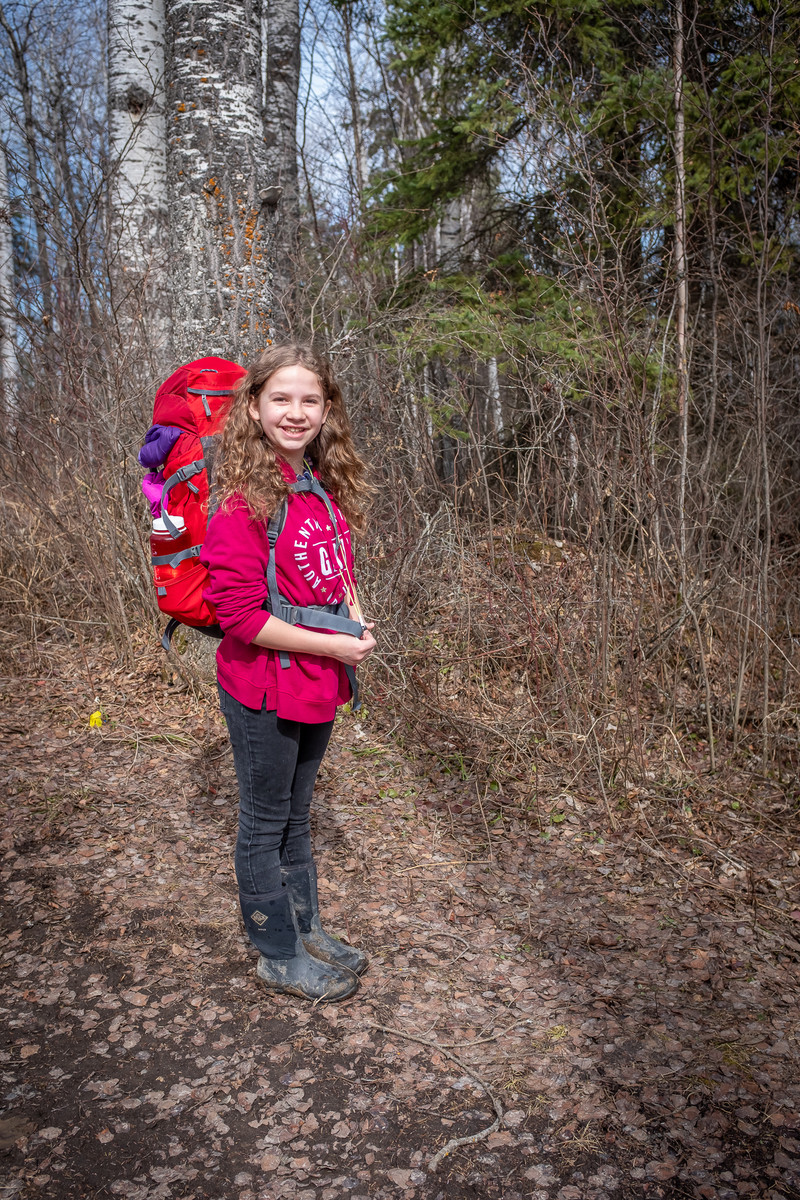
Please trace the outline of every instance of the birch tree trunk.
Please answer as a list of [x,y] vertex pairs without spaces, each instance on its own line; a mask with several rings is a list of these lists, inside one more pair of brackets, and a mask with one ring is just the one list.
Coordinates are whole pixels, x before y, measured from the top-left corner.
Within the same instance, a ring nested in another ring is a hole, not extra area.
[[164,85],[164,19],[163,0],[108,0],[108,55],[110,152],[112,165],[111,200],[111,265],[115,307],[129,318],[142,315],[146,331],[155,342],[164,342],[168,335],[168,310],[164,301],[167,230],[166,131]]
[[276,228],[274,254],[275,264],[274,287],[277,315],[275,323],[291,329],[295,304],[294,281],[296,272],[297,242],[300,215],[298,181],[297,114],[301,56],[300,49],[300,24],[298,0],[264,0],[262,21],[263,55],[265,64],[263,121],[268,167],[268,183],[276,189],[275,197],[280,197],[279,221]]
[[239,359],[256,354],[273,335],[272,284],[272,256],[278,192],[269,175],[262,111],[261,17],[260,0],[166,0],[168,164],[170,219],[170,265],[174,349],[181,361],[207,354]]
[[687,513],[689,373],[687,340],[688,328],[688,273],[685,150],[684,57],[684,0],[678,0],[675,7],[673,39],[673,67],[675,131],[674,140],[675,186],[676,333],[677,349],[678,409],[680,433],[679,532],[682,606],[689,615],[695,630],[705,691],[710,770],[715,771],[716,765],[712,711],[712,699],[702,631],[696,612],[689,600],[687,552]]
[[461,268],[464,243],[462,225],[462,197],[448,200],[436,228],[437,260],[444,274],[457,273]]
[[15,304],[13,248],[6,151],[0,142],[0,379],[2,387],[2,404],[6,417],[12,417],[16,408],[16,388],[18,377],[15,331]]
[[53,281],[50,266],[50,250],[47,233],[47,207],[40,182],[38,136],[33,104],[33,94],[28,67],[28,39],[30,32],[30,20],[23,35],[11,25],[2,6],[0,6],[0,25],[8,37],[16,79],[21,99],[20,123],[23,132],[28,171],[29,202],[35,228],[37,247],[36,271],[40,282],[42,323],[47,333],[53,327],[55,313]]
[[363,207],[363,198],[368,176],[358,84],[355,64],[352,52],[353,13],[351,0],[338,6],[342,24],[343,38],[348,74],[348,93],[350,105],[354,152],[354,165],[353,178],[360,212]]
[[683,0],[679,0],[675,9],[673,39],[673,68],[675,129],[674,140],[675,187],[675,258],[678,407],[680,434],[679,533],[683,602],[686,603],[686,562],[687,548],[686,525],[686,501],[688,462],[688,371],[687,348],[688,284],[686,234],[685,112],[684,107],[684,56]]
[[489,410],[496,440],[498,444],[504,433],[504,421],[497,358],[493,356],[489,360],[487,365]]

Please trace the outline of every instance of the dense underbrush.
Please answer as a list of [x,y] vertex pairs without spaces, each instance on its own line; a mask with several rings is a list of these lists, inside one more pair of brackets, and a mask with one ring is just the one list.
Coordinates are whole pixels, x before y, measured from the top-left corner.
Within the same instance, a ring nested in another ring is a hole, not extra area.
[[[787,578],[772,610],[782,616],[767,633],[772,662],[766,706],[761,645],[765,633],[752,618],[739,580],[719,574],[712,589],[690,580],[699,603],[684,605],[674,577],[650,556],[627,559],[604,548],[554,540],[521,519],[486,526],[477,514],[470,524],[447,498],[403,522],[378,519],[358,552],[365,609],[376,621],[380,649],[364,673],[368,716],[404,745],[425,748],[444,769],[476,780],[478,788],[508,803],[532,804],[538,820],[543,821],[541,796],[591,794],[612,823],[631,789],[649,787],[659,778],[719,771],[727,767],[790,784],[797,769],[800,661],[795,624],[798,589]],[[112,638],[119,659],[134,662],[145,644],[156,644],[159,618],[152,598],[137,473],[113,470],[107,451],[103,470],[90,474],[85,463],[48,472],[43,467],[10,462],[0,500],[0,606],[6,655],[51,637],[80,642],[97,634]],[[198,685],[191,654],[172,665]]]
[[[704,607],[696,626],[648,563],[619,563],[610,581],[588,548],[549,540],[532,526],[495,524],[492,534],[459,520],[451,505],[444,502],[413,532],[374,528],[358,555],[365,609],[376,621],[379,649],[362,673],[364,708],[353,720],[361,722],[366,755],[375,739],[418,761],[434,784],[414,801],[453,828],[473,828],[489,859],[510,823],[523,822],[532,840],[568,842],[580,855],[625,845],[651,858],[657,869],[741,900],[750,895],[792,934],[798,913],[792,891],[796,857],[787,836],[800,813],[797,773],[798,657],[789,619],[773,631],[769,724],[764,737],[762,680],[755,636],[742,642],[741,601],[733,582]],[[195,692],[194,704],[214,706],[213,659],[188,638],[168,660],[157,645],[161,622],[150,602],[144,570],[135,566],[144,524],[115,523],[113,505],[97,521],[77,514],[68,489],[56,501],[7,484],[0,502],[0,598],[5,674],[48,679],[56,657],[83,661],[86,679],[76,680],[76,709],[115,708],[114,677],[124,677],[127,696],[141,674],[161,670],[164,689]],[[91,663],[110,656],[119,665],[101,678]],[[781,845],[781,869],[766,860]]]
[[[478,774],[488,784],[511,792],[530,791],[542,769],[558,763],[566,778],[586,778],[605,796],[652,776],[654,763],[687,763],[706,771],[728,760],[760,770],[765,746],[760,718],[761,682],[754,654],[742,668],[736,593],[720,592],[717,606],[706,605],[696,630],[676,593],[657,589],[646,565],[628,564],[614,574],[612,596],[592,557],[582,547],[549,541],[530,529],[495,527],[492,542],[457,524],[451,509],[443,504],[416,539],[390,548],[386,541],[365,560],[368,598],[381,632],[381,653],[370,674],[375,701],[390,720],[441,759]],[[790,776],[797,765],[797,654],[791,638],[774,639],[781,657],[777,681],[786,691],[770,712],[768,774]]]

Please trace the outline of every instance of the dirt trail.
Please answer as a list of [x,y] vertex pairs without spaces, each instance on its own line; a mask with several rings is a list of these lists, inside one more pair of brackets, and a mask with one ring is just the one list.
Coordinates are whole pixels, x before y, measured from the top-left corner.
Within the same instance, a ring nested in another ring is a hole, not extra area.
[[[236,822],[233,773],[220,717],[207,702],[166,692],[156,660],[128,677],[98,658],[87,665],[59,647],[48,670],[5,677],[0,772],[7,804],[3,827],[0,1003],[3,1021],[0,1198],[126,1197],[130,1200],[331,1200],[376,1197],[620,1200],[625,1197],[786,1198],[800,1196],[797,945],[745,897],[671,867],[669,850],[627,833],[601,838],[578,813],[546,842],[520,814],[487,812],[470,781],[432,774],[353,718],[341,719],[321,778],[314,833],[327,925],[369,951],[372,964],[356,997],[340,1006],[317,1006],[263,993],[238,921],[232,856]],[[449,1139],[478,1133],[494,1123],[498,1104],[503,1120],[489,1136],[449,1154],[433,1172],[430,1159]],[[785,871],[787,846],[772,834],[757,845]],[[96,693],[107,720],[101,731],[87,728]]]

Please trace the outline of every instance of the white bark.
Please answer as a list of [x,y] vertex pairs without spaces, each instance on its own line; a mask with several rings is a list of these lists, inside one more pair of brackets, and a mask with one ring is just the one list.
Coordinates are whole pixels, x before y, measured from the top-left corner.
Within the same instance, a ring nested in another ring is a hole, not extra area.
[[116,286],[115,300],[130,316],[142,305],[151,332],[164,329],[164,304],[159,305],[159,297],[163,297],[167,214],[166,135],[164,85],[164,21],[163,0],[108,0],[108,67],[110,150],[112,163],[112,277]]
[[24,136],[27,165],[27,184],[30,208],[36,233],[37,247],[37,257],[36,268],[41,287],[41,311],[46,324],[46,334],[58,325],[53,299],[53,281],[51,276],[45,200],[42,191],[40,176],[40,166],[39,133],[34,114],[33,92],[28,69],[30,18],[24,30],[16,29],[9,20],[2,5],[0,5],[0,24],[8,38],[16,81],[20,93],[21,109],[19,115]]
[[570,470],[569,483],[571,491],[569,513],[572,518],[578,511],[578,500],[577,481],[579,461],[578,448],[578,442],[574,432],[571,428],[568,435],[569,455],[569,466]]
[[491,417],[495,432],[498,439],[502,437],[504,430],[504,422],[501,398],[497,358],[493,356],[489,360],[487,365],[488,381],[488,393]]
[[351,1],[347,0],[338,7],[342,23],[343,40],[348,74],[348,96],[350,104],[354,154],[354,182],[359,208],[363,208],[363,198],[368,179],[368,175],[358,83],[355,63],[352,51],[353,7]]
[[16,407],[16,388],[18,377],[15,330],[15,304],[13,248],[7,166],[5,147],[0,142],[0,378],[2,385],[2,401],[6,414],[12,414]]
[[275,213],[279,217],[275,231],[275,272],[274,287],[276,306],[281,312],[275,323],[291,329],[295,302],[294,286],[298,253],[297,239],[300,215],[298,177],[297,117],[300,70],[300,24],[298,0],[263,0],[264,9],[262,23],[264,78],[263,123],[268,173],[266,182],[280,189],[280,206]]
[[438,226],[439,231],[438,244],[438,256],[439,264],[445,274],[458,272],[461,266],[463,245],[462,226],[462,198],[455,198],[447,202]]
[[298,0],[266,0],[262,27],[264,32],[265,85],[263,117],[264,131],[271,182],[281,187],[283,218],[299,219],[298,173],[296,128],[300,67],[300,26]]
[[278,189],[270,178],[262,116],[261,17],[259,0],[166,0],[168,165],[170,208],[170,262],[174,346],[180,359],[213,354],[237,358],[258,352],[273,335],[271,259]]

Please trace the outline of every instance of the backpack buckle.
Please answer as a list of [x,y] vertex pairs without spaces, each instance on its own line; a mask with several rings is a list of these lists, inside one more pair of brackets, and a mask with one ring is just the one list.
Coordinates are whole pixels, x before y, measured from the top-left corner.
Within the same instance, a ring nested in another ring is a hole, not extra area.
[[[205,460],[201,459],[179,468],[174,474],[174,478],[181,482],[186,482],[192,477],[200,472],[205,467]],[[196,491],[198,489],[192,488]]]

